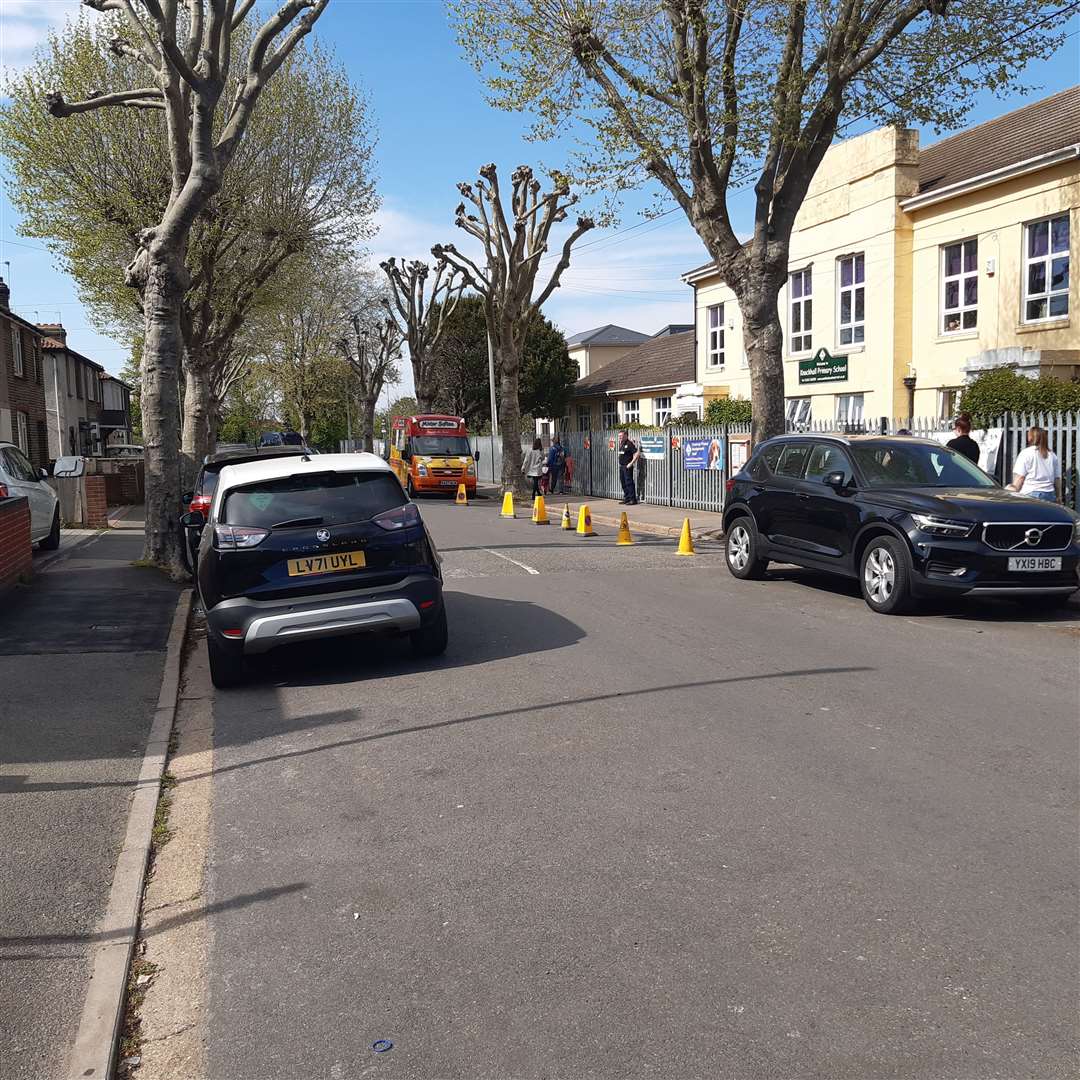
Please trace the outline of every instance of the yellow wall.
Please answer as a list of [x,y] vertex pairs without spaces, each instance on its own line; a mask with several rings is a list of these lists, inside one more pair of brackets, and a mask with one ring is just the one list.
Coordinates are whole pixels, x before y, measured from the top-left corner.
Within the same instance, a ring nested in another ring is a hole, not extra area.
[[656,424],[655,399],[663,397],[674,398],[674,386],[667,388],[645,390],[614,394],[609,398],[572,399],[569,408],[570,428],[577,431],[578,425],[578,406],[588,406],[590,410],[590,425],[592,430],[602,430],[602,410],[604,401],[616,401],[618,418],[616,426],[623,421],[625,414],[625,403],[634,400],[639,401],[640,418],[638,422],[644,425]]
[[568,349],[568,355],[578,364],[579,378],[594,372],[630,351],[634,346],[628,345],[602,346],[579,345]]
[[[834,420],[837,394],[864,394],[863,418],[908,416],[908,393],[902,382],[914,367],[917,380],[915,415],[938,415],[938,389],[961,386],[972,359],[985,365],[1006,357],[988,350],[1040,349],[1041,368],[1065,376],[1080,368],[1080,289],[1076,255],[1080,242],[1080,166],[1077,160],[907,213],[901,204],[917,191],[918,133],[888,128],[876,130],[829,149],[797,218],[790,249],[790,270],[812,266],[813,325],[811,349],[794,356],[789,350],[790,283],[778,298],[785,337],[785,397],[811,397],[813,420]],[[1027,327],[1021,322],[1021,292],[1023,223],[1067,209],[1071,209],[1071,319]],[[740,316],[734,294],[714,275],[696,279],[697,377],[710,397],[726,391],[734,398],[750,398],[750,376],[746,366]],[[954,335],[938,334],[940,315],[940,245],[974,236],[979,238],[979,317],[976,331]],[[866,321],[864,346],[840,345],[838,329],[839,257],[861,251],[865,257]],[[822,345],[833,355],[848,355],[848,378],[843,381],[799,385],[798,360],[810,358]],[[722,371],[708,367],[708,306],[724,302],[726,364]],[[987,272],[988,257],[997,259],[993,276]]]

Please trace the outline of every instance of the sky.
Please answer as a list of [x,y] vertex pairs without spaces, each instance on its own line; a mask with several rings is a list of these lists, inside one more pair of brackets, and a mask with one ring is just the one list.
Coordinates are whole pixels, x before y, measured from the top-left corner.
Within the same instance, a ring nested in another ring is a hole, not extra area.
[[[371,244],[373,264],[386,257],[427,258],[434,242],[463,242],[452,213],[460,199],[455,183],[474,179],[481,164],[495,162],[504,178],[520,163],[558,167],[573,148],[568,144],[526,142],[527,116],[493,110],[485,101],[479,77],[462,56],[451,29],[443,0],[333,0],[314,30],[321,41],[332,46],[355,82],[367,91],[378,131],[379,234]],[[568,335],[612,322],[651,334],[668,324],[692,321],[692,294],[679,275],[707,260],[704,249],[680,212],[645,224],[640,211],[653,201],[646,192],[630,194],[616,226],[585,235],[559,288],[543,310]],[[90,327],[73,282],[57,269],[41,242],[19,236],[19,218],[4,193],[0,197],[0,272],[12,287],[12,308],[31,321],[64,321],[70,345],[117,373],[127,358],[127,349]],[[1029,94],[977,95],[963,126],[969,126],[1080,82],[1080,15],[1074,15],[1066,30],[1072,35],[1050,61],[1031,66],[1018,81]],[[24,66],[49,28],[79,14],[79,0],[0,0],[0,67]],[[921,135],[924,145],[942,136],[926,130]],[[735,226],[750,230],[750,217]]]

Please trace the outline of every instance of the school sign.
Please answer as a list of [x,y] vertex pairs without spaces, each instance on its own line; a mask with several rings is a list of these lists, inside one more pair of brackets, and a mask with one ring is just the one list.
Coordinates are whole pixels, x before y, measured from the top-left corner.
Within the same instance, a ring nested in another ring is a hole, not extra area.
[[835,381],[845,381],[848,377],[848,359],[847,355],[839,356],[833,356],[823,347],[809,360],[799,361],[798,368],[798,380],[800,384],[810,384]]

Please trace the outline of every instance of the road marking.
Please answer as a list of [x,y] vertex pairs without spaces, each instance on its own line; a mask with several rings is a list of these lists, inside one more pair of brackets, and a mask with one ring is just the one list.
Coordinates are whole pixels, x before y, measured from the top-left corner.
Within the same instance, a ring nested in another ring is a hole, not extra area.
[[524,570],[528,573],[534,575],[539,575],[540,571],[532,567],[509,556],[492,549],[480,549],[486,552],[492,554],[513,564]]

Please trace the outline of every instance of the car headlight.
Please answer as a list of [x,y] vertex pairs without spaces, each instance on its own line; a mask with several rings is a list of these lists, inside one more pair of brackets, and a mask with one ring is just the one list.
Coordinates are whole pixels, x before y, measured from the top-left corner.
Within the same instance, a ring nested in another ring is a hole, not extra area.
[[1073,540],[1074,544],[1080,545],[1080,516],[1074,523],[1074,531]]
[[944,518],[936,515],[927,515],[912,513],[911,516],[917,527],[921,530],[932,535],[955,537],[964,537],[970,535],[976,525],[972,522],[961,520]]
[[468,463],[466,471],[468,476],[476,476],[476,468],[475,463]]
[[426,466],[422,464],[419,464],[417,470],[418,476],[423,477],[428,477],[428,470]]

